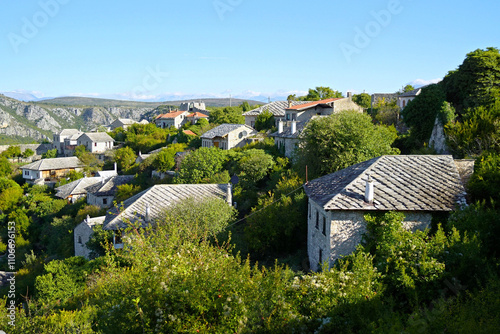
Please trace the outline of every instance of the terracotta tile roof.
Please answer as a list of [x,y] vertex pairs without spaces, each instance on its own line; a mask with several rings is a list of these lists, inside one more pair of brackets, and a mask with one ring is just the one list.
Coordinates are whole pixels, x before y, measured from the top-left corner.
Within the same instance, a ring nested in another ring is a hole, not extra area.
[[196,133],[195,133],[190,130],[185,130],[182,132],[188,135],[195,136],[197,136]]
[[320,104],[324,104],[334,102],[334,101],[344,99],[342,98],[331,98],[330,99],[320,100],[318,101],[314,101],[307,103],[299,105],[293,106],[291,108],[287,108],[287,109],[292,110],[300,110],[309,108]]
[[[402,155],[400,156],[381,156],[349,167],[340,171],[315,179],[304,186],[307,196],[326,210],[369,211],[377,210],[390,211],[452,211],[458,203],[465,203],[465,191],[452,156],[432,155]],[[372,205],[365,202],[365,192],[367,176],[370,175],[374,182],[374,201]]]
[[186,112],[187,111],[174,111],[172,112],[158,115],[156,119],[165,118],[175,118],[182,114]]
[[192,113],[185,117],[191,118],[194,117],[199,117],[208,118],[209,116],[200,112],[196,112]]

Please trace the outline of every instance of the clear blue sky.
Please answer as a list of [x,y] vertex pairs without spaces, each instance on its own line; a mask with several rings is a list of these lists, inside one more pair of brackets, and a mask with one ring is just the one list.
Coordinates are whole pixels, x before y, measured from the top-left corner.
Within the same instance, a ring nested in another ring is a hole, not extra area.
[[19,91],[34,92],[38,97],[77,95],[134,99],[163,100],[188,97],[231,96],[263,99],[268,96],[275,100],[294,92],[301,93],[314,86],[329,86],[339,91],[394,92],[406,84],[438,80],[461,63],[469,51],[490,46],[500,47],[499,1],[429,0],[373,0],[345,1],[323,0],[300,1],[222,0],[142,1],[48,0],[3,1],[0,16],[0,92]]

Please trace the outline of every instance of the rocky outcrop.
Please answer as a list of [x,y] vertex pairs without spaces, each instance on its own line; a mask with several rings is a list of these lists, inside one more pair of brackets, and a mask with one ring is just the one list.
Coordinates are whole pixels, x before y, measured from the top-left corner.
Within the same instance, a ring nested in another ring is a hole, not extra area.
[[143,120],[143,115],[154,109],[152,108],[90,107],[77,107],[51,106],[34,102],[26,103],[0,95],[0,134],[15,136],[29,137],[38,141],[45,139],[52,140],[51,133],[55,133],[60,131],[65,128],[78,128],[84,131],[92,129],[102,125],[108,125],[118,118],[129,118],[138,121]]

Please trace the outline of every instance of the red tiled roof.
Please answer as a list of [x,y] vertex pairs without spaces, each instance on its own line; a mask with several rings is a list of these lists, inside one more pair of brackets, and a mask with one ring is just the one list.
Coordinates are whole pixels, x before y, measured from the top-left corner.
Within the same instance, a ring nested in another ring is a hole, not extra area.
[[198,112],[193,112],[195,113],[192,113],[187,116],[188,118],[195,117],[202,117],[206,118],[210,117],[202,113]]
[[183,132],[188,135],[197,136],[195,133],[190,130],[184,130]]
[[316,101],[311,101],[313,102],[297,105],[286,109],[299,110],[304,109],[321,104],[324,104],[336,101],[341,99],[343,98],[331,98],[329,99],[322,100]]
[[160,114],[156,119],[165,118],[174,118],[184,113],[186,111],[175,111],[173,112],[172,112],[164,114]]

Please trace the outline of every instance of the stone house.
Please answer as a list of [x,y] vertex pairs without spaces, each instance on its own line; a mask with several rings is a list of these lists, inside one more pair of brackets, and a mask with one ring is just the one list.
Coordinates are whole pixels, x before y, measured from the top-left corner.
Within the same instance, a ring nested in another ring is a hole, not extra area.
[[248,143],[253,142],[249,137],[256,135],[258,132],[251,127],[247,125],[241,124],[222,124],[208,131],[201,135],[202,143],[202,147],[218,147],[224,150],[228,150],[237,147],[241,147]]
[[397,96],[397,105],[402,109],[403,109],[407,106],[409,102],[416,98],[421,93],[422,89],[423,88],[427,86],[422,86],[424,87],[421,87],[405,93],[403,93]]
[[207,121],[209,120],[209,116],[203,113],[199,112],[195,112],[193,113],[192,113],[187,116],[186,117],[187,121],[191,123],[191,124],[195,124],[201,119],[206,119]]
[[119,118],[114,121],[108,126],[109,130],[112,131],[120,127],[124,129],[125,130],[130,126],[137,123],[137,122],[131,119],[125,118]]
[[97,132],[95,133],[85,133],[80,136],[77,140],[77,146],[84,145],[89,152],[94,153],[103,153],[109,150],[112,150],[114,145],[114,139],[106,133],[102,132]]
[[279,120],[285,121],[286,109],[294,106],[301,105],[308,103],[311,101],[273,101],[258,108],[242,113],[245,118],[245,124],[252,127],[255,127],[256,118],[265,110],[267,110],[272,113],[275,119],[276,125],[277,127]]
[[92,205],[98,206],[102,208],[108,208],[112,206],[118,189],[118,186],[122,185],[127,184],[133,181],[135,175],[121,175],[117,176],[114,176],[107,179],[101,178],[101,181],[94,184],[86,188],[87,194],[87,204]]
[[285,114],[284,121],[278,120],[278,130],[269,136],[274,138],[276,146],[284,151],[286,157],[291,157],[294,151],[298,147],[300,140],[300,134],[310,120],[317,117],[328,116],[341,111],[350,110],[354,110],[359,112],[363,112],[363,108],[352,101],[352,96],[349,92],[347,98],[335,98],[317,101],[310,101],[306,103],[294,105],[285,109]]
[[79,137],[85,133],[79,132],[65,138],[64,141],[64,147],[62,153],[65,157],[73,156],[73,155],[78,144],[78,138],[81,138]]
[[163,128],[163,129],[172,127],[172,126],[178,129],[187,122],[187,117],[190,113],[187,111],[175,111],[164,114],[161,114],[155,118],[155,123],[157,127]]
[[74,229],[75,256],[83,256],[88,258],[90,252],[85,245],[90,239],[93,233],[93,229],[98,225],[102,225],[104,230],[110,230],[115,232],[113,243],[115,248],[123,248],[123,243],[120,236],[123,230],[127,228],[129,224],[138,222],[145,227],[155,222],[156,220],[161,218],[168,206],[189,198],[193,198],[201,200],[205,198],[221,198],[226,200],[230,206],[232,201],[231,184],[181,184],[177,185],[167,184],[159,184],[139,193],[124,201],[121,206],[110,209],[106,216],[91,218],[88,217]]
[[53,148],[57,149],[57,151],[59,155],[64,155],[65,139],[73,136],[77,134],[80,135],[84,133],[76,129],[63,129],[61,132],[53,134]]
[[319,264],[327,260],[330,266],[338,259],[353,252],[362,239],[362,235],[367,231],[364,215],[368,213],[394,211],[403,212],[406,217],[402,225],[411,230],[430,228],[433,213],[450,212],[465,202],[465,192],[458,169],[452,156],[411,155],[409,156],[381,156],[349,167],[340,171],[318,178],[303,186],[309,199],[308,210],[308,256],[312,270],[319,270]]
[[181,111],[187,111],[191,113],[194,113],[199,112],[208,115],[210,111],[206,110],[206,106],[204,102],[184,102],[180,104],[179,109]]
[[85,189],[91,186],[102,181],[102,178],[98,177],[88,177],[90,178],[85,177],[74,181],[56,188],[54,189],[58,192],[54,196],[63,199],[67,199],[69,203],[75,203],[79,199],[86,196],[88,191]]
[[54,182],[61,178],[66,176],[71,171],[82,171],[84,166],[82,162],[76,157],[65,157],[63,158],[43,159],[21,167],[23,178],[30,184],[44,184],[47,182]]

